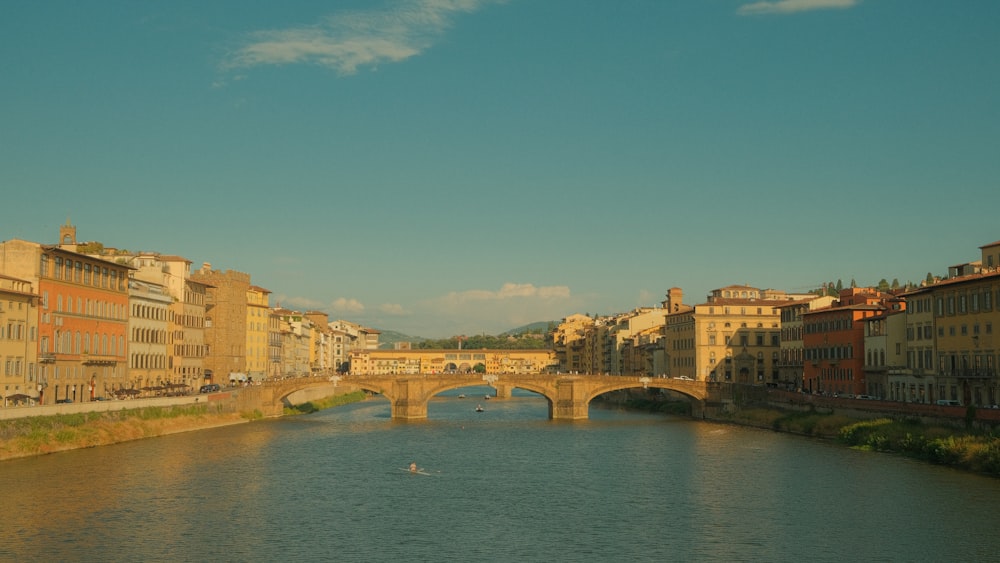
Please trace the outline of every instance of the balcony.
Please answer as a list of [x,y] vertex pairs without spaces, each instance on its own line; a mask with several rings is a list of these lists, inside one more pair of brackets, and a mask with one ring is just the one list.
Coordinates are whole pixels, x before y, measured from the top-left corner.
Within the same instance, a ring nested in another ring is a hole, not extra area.
[[989,379],[997,377],[997,371],[989,369],[982,368],[980,369],[962,369],[953,371],[950,375],[962,379]]
[[82,365],[95,366],[112,366],[117,364],[118,360],[116,356],[84,354],[82,354],[80,357]]
[[53,363],[57,360],[55,354],[51,353],[40,353],[37,360],[41,363]]

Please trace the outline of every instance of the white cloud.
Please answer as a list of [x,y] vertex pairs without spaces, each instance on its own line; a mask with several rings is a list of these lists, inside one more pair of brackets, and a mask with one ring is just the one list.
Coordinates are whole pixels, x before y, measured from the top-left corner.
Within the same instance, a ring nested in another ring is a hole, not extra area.
[[335,299],[330,305],[332,310],[337,313],[348,313],[357,314],[361,313],[365,310],[365,306],[360,302],[355,299],[342,298]]
[[815,10],[832,9],[844,9],[853,7],[860,3],[860,0],[771,0],[767,1],[759,1],[744,5],[739,8],[738,13],[746,15],[765,14],[785,14]]
[[272,298],[277,307],[278,306],[285,308],[308,310],[322,309],[323,303],[312,299],[298,296],[277,295]]
[[226,69],[247,68],[263,65],[314,64],[330,68],[344,75],[355,74],[360,66],[375,68],[381,63],[399,62],[420,54],[432,46],[452,24],[457,14],[474,12],[486,5],[501,2],[505,0],[402,0],[393,7],[377,10],[346,12],[325,18],[319,23],[295,28],[259,31],[250,34],[246,42],[227,57],[223,64]]
[[379,306],[379,311],[385,314],[393,316],[405,316],[410,314],[404,309],[402,305],[393,303],[385,303]]
[[460,292],[452,292],[441,298],[442,303],[458,304],[479,301],[500,301],[519,298],[554,299],[565,299],[570,297],[570,289],[566,286],[557,286],[537,287],[532,284],[524,284],[507,282],[502,285],[500,289],[495,291],[487,290],[468,290]]

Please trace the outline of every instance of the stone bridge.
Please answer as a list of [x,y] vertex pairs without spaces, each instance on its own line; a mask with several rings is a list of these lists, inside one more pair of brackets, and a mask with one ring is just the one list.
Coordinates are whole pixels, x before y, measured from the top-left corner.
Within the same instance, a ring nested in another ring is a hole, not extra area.
[[599,395],[625,389],[654,388],[671,390],[691,398],[693,417],[703,417],[706,408],[716,408],[731,401],[731,385],[724,383],[665,378],[589,375],[513,374],[462,375],[458,374],[419,374],[415,375],[353,375],[331,380],[311,378],[285,380],[242,389],[266,416],[280,416],[288,396],[297,391],[318,386],[336,384],[339,391],[361,389],[384,396],[391,403],[391,418],[402,420],[415,420],[426,419],[429,399],[442,392],[465,387],[487,385],[494,387],[498,399],[510,398],[512,389],[518,388],[540,394],[548,400],[550,420],[574,420],[587,419],[589,415],[589,403]]

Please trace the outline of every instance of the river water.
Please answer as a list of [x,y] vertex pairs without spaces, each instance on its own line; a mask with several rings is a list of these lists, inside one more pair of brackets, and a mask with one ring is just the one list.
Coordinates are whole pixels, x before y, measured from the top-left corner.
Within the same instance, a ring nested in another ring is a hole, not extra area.
[[[0,561],[899,561],[1000,561],[1000,481],[881,454],[862,452],[799,437],[686,419],[592,407],[590,421],[552,422],[543,397],[518,392],[509,400],[483,401],[486,387],[451,392],[432,401],[427,422],[392,422],[388,402],[375,400],[300,416],[0,463]],[[414,460],[426,475],[403,470]]]

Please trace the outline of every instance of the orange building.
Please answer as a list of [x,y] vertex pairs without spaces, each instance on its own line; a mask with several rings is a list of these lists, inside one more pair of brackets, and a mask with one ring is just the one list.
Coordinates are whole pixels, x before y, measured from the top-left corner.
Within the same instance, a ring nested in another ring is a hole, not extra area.
[[865,319],[883,314],[889,309],[904,309],[904,302],[894,296],[869,288],[849,288],[841,291],[838,300],[829,307],[804,312],[802,334],[804,358],[803,373],[803,389],[807,392],[821,392],[827,394],[853,395],[866,394],[865,367]]
[[38,363],[37,378],[40,401],[45,404],[57,401],[89,401],[128,386],[127,371],[128,278],[131,267],[77,252],[76,229],[68,223],[60,228],[60,245],[47,245],[16,239],[0,243],[0,271],[31,282],[39,290],[38,321]]

